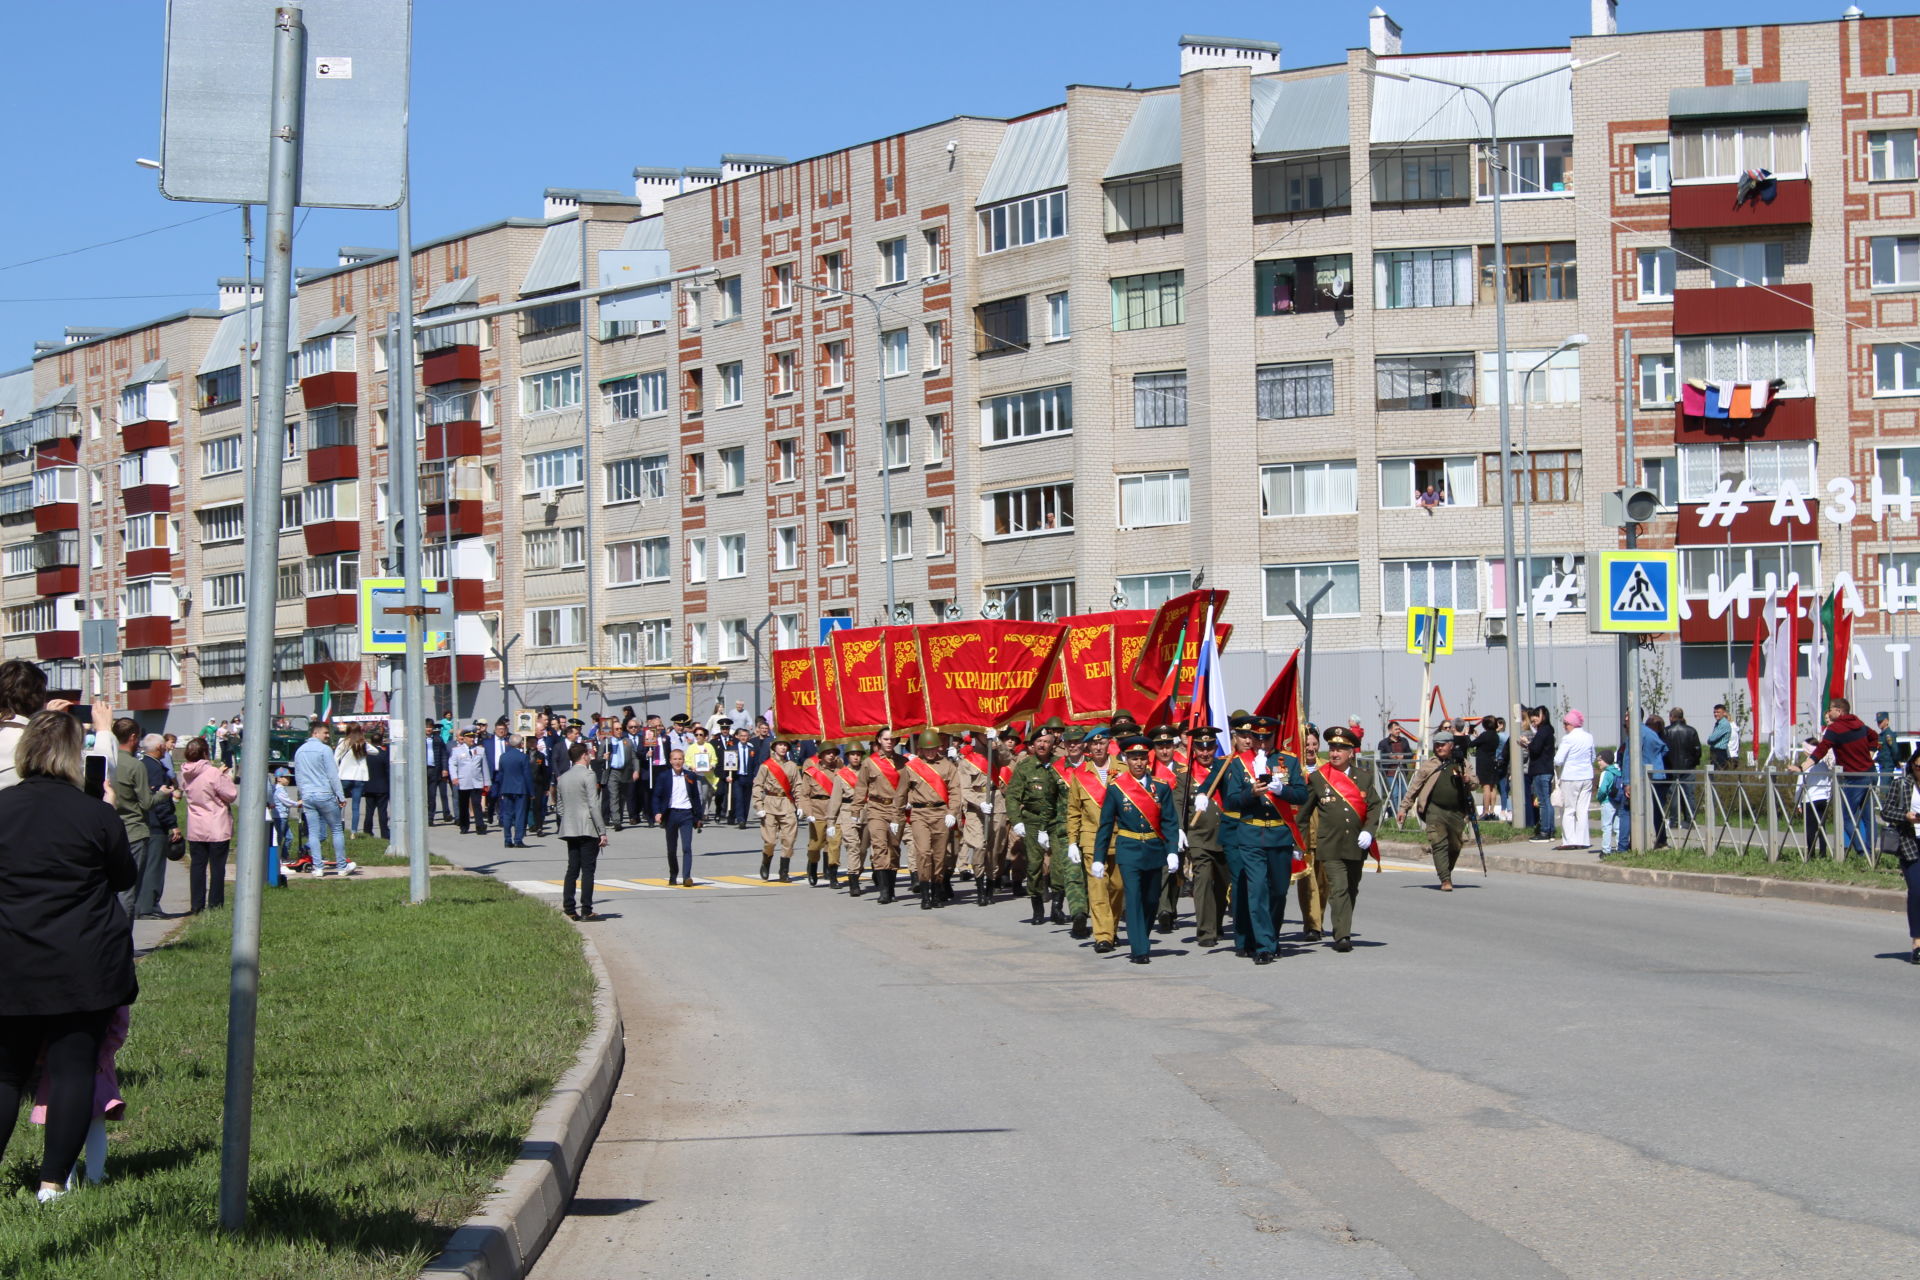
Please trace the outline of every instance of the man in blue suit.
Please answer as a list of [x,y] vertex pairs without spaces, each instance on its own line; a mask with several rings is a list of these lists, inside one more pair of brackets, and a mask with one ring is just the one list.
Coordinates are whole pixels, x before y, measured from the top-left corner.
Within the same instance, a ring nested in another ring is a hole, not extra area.
[[531,761],[524,749],[524,739],[517,734],[505,739],[493,777],[493,794],[497,798],[499,818],[506,848],[525,848],[528,805],[535,789]]
[[[693,833],[703,827],[704,819],[697,774],[686,768],[684,752],[675,748],[670,753],[667,766],[654,771],[651,810],[653,821],[665,828],[670,884],[695,885],[692,873]],[[676,856],[676,847],[685,853],[684,880]]]
[[[481,739],[481,747],[489,769],[489,777],[497,778],[499,774],[500,760],[508,748],[509,740],[508,720],[503,715],[495,723],[492,733]],[[487,816],[490,821],[496,820],[498,811],[498,791],[497,786],[489,794],[487,806]]]

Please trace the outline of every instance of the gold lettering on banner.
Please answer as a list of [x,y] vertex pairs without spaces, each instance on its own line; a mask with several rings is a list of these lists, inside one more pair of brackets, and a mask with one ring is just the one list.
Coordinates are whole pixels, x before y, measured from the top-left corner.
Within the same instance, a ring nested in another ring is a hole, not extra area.
[[855,672],[857,666],[864,664],[879,647],[881,642],[878,638],[846,642],[842,647],[843,661],[845,673],[850,676]]
[[798,706],[818,706],[818,695],[814,690],[805,689],[795,692],[794,699]]
[[1108,678],[1113,670],[1111,661],[1092,664],[1085,667],[1085,674],[1088,679],[1100,680]]
[[884,677],[869,676],[859,678],[856,683],[857,691],[863,693],[879,693],[884,692]]
[[940,675],[942,687],[949,691],[1021,691],[1031,687],[1037,678],[1037,671],[943,671]]

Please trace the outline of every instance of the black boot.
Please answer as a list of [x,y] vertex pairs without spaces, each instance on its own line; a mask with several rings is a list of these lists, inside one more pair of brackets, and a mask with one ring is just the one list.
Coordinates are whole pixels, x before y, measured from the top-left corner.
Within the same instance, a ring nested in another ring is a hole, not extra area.
[[988,906],[992,904],[993,890],[993,884],[989,878],[981,877],[975,881],[976,905],[981,906]]
[[1086,915],[1081,913],[1075,913],[1071,919],[1070,937],[1077,939],[1084,939],[1091,936],[1092,932],[1091,926]]
[[1029,923],[1036,926],[1042,925],[1046,923],[1044,900],[1041,896],[1033,895],[1029,897],[1032,909],[1032,915]]
[[1064,890],[1054,890],[1051,896],[1051,907],[1050,922],[1057,925],[1068,923],[1068,918],[1064,910]]
[[932,909],[936,905],[934,887],[930,881],[924,881],[919,884],[917,892],[920,908],[924,910]]
[[895,899],[895,879],[897,875],[897,870],[876,870],[874,874],[879,891],[879,902],[883,905],[891,904]]
[[764,881],[770,880],[770,870],[772,862],[772,857],[771,853],[763,853],[759,874],[761,879]]
[[849,896],[856,899],[862,895],[862,887],[860,881],[860,875],[857,871],[849,874],[847,882]]
[[840,882],[840,867],[838,863],[829,863],[827,867],[828,885],[830,889],[838,889]]
[[780,858],[779,863],[779,872],[777,878],[777,882],[785,884],[792,883],[789,871],[792,858]]
[[817,887],[818,883],[818,863],[810,859],[807,868],[807,881],[810,887]]

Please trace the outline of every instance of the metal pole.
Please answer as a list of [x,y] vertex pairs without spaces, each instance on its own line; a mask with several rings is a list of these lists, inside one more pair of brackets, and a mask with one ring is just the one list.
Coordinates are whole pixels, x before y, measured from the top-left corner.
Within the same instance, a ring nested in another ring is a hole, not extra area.
[[1530,392],[1531,378],[1540,366],[1536,365],[1523,376],[1521,453],[1523,482],[1521,499],[1523,520],[1521,565],[1526,623],[1526,689],[1528,700],[1538,697],[1536,662],[1537,657],[1534,607],[1532,601],[1531,496],[1533,477],[1529,442]]
[[761,693],[764,669],[764,650],[761,640],[762,634],[774,615],[770,610],[756,625],[752,632],[751,643],[755,653],[755,711],[756,721],[764,715],[764,706]]
[[860,295],[873,308],[876,327],[876,378],[880,424],[881,491],[884,530],[882,543],[885,566],[886,614],[889,624],[895,621],[896,598],[894,560],[892,545],[893,511],[890,476],[891,467],[887,452],[887,433],[888,427],[884,338],[884,319],[878,302],[865,294]]
[[[581,300],[580,307],[583,510],[583,540],[588,552],[584,575],[585,583],[585,659],[589,666],[595,662],[597,652],[596,595],[593,585],[596,557],[591,549],[596,548],[593,491],[594,452],[592,435],[593,403],[598,388],[592,381],[591,357],[593,345],[589,319],[593,309],[588,301]],[[577,210],[580,246],[580,285],[584,290],[589,279],[589,223],[583,203]],[[582,709],[577,706],[572,710],[578,715]],[[457,684],[451,691],[457,695]]]
[[[400,703],[403,732],[397,744],[404,748],[398,767],[402,809],[406,817],[403,835],[409,868],[409,901],[423,903],[430,894],[426,833],[428,829],[425,726],[426,696],[424,593],[422,570],[424,509],[419,492],[419,467],[416,425],[414,282],[409,191],[404,189],[397,213],[397,288],[399,304],[389,362],[390,439],[393,496],[406,617],[406,646]],[[450,467],[442,481],[451,480]]]
[[1313,651],[1314,612],[1320,600],[1333,589],[1333,583],[1328,581],[1308,600],[1304,613],[1293,601],[1286,602],[1288,609],[1302,625],[1304,634],[1302,654],[1301,677],[1298,687],[1299,691],[1300,719],[1303,727],[1310,722],[1310,697]]
[[267,840],[265,824],[257,819],[267,793],[271,720],[268,699],[272,684],[279,533],[279,498],[284,450],[280,446],[286,407],[285,379],[292,286],[292,246],[299,165],[304,53],[302,9],[288,4],[275,9],[262,358],[266,376],[256,434],[257,455],[246,516],[249,527],[247,622],[248,673],[240,771],[247,787],[239,830],[234,903],[218,1222],[224,1230],[237,1231],[246,1224],[258,990],[261,896]]

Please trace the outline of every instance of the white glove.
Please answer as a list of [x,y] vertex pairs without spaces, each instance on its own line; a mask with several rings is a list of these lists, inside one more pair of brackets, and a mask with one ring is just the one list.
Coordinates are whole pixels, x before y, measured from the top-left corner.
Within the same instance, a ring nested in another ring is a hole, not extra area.
[[1182,830],[1178,836],[1178,848],[1182,851],[1186,850],[1189,846],[1189,842],[1187,834]]
[[803,813],[796,816],[800,825],[805,826],[811,826],[812,820],[810,816]]
[[1024,838],[1026,833],[1025,824],[1022,822],[1017,822],[1011,828],[1012,834],[1017,838]]
[[762,819],[766,816],[764,810],[756,809],[753,816],[757,819]]
[[1210,806],[1210,798],[1204,793],[1196,793],[1193,801],[1195,814],[1205,813]]
[[1074,843],[1070,843],[1068,847],[1068,855],[1070,862],[1077,865],[1082,863],[1082,853],[1079,846]]
[[957,817],[951,813],[949,813],[944,816],[944,825],[949,829],[955,828],[957,822]]
[[991,807],[990,803],[984,801],[979,803],[979,808],[983,816],[990,816],[991,811]]
[[1038,833],[1037,840],[1039,845],[1042,849],[1046,849],[1050,848],[1050,835],[1048,831],[1043,830]]
[[1275,775],[1267,788],[1270,794],[1278,796],[1287,784],[1286,778],[1280,775]]
[[836,839],[838,835],[837,826],[833,824],[826,825],[825,834],[826,839],[831,840]]
[[900,826],[898,822],[888,824],[889,833],[895,835],[899,834]]
[[1358,846],[1362,851],[1366,851],[1372,847],[1374,840],[1372,833],[1362,831],[1359,835],[1357,841]]
[[1097,879],[1105,879],[1107,872],[1107,867],[1105,863],[1097,861],[1091,864],[1091,874]]
[[1180,868],[1180,861],[1177,853],[1170,853],[1167,858],[1167,869],[1169,873],[1177,873]]

